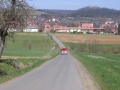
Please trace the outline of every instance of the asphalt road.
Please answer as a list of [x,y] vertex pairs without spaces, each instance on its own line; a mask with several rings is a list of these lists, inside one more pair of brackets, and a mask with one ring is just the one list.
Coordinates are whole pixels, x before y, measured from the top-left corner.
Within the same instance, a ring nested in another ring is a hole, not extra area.
[[[5,83],[0,85],[0,90],[83,90],[83,88],[82,81],[76,68],[76,66],[74,62],[74,58],[68,53],[67,55],[59,55],[55,58],[45,63],[41,66],[35,69],[28,73],[16,78]],[[60,47],[64,47],[62,46],[63,44],[53,36],[54,37],[51,37],[56,39],[58,44],[60,43]]]

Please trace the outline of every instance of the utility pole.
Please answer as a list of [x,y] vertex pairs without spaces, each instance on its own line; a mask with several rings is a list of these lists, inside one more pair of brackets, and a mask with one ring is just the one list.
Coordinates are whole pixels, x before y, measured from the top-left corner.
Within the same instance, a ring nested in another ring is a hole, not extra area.
[[120,23],[118,26],[118,35],[120,35]]

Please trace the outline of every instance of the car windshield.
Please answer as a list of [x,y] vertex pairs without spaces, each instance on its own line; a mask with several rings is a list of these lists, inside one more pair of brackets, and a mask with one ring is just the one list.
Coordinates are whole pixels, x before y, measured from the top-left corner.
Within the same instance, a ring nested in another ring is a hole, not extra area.
[[66,48],[62,48],[62,50],[68,50]]

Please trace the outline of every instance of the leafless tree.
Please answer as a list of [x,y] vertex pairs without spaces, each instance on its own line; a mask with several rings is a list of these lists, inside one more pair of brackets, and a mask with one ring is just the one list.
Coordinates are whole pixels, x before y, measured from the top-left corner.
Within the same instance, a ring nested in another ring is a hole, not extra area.
[[4,48],[5,44],[6,40],[5,42],[7,36],[10,36],[12,39],[13,35],[13,32],[11,31],[16,30],[19,28],[21,28],[25,27],[27,19],[28,21],[30,14],[30,13],[32,9],[26,1],[27,0],[0,0],[0,39],[1,37],[0,44],[0,58],[1,58]]

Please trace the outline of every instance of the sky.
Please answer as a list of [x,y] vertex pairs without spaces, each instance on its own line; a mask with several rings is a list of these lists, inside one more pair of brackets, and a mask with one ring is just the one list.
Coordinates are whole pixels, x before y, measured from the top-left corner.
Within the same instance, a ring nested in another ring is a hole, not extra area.
[[120,0],[26,0],[30,5],[37,9],[55,9],[70,10],[75,10],[88,6],[96,6],[108,8],[113,9],[120,10],[120,2],[119,4]]

